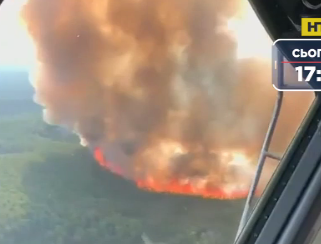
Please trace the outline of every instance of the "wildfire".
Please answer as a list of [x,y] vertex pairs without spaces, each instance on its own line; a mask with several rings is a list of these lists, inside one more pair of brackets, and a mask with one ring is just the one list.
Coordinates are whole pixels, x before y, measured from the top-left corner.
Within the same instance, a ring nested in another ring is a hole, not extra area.
[[[225,172],[216,172],[216,176],[221,179],[214,181],[209,177],[172,178],[165,181],[158,181],[152,174],[144,178],[134,177],[133,180],[138,188],[159,193],[166,193],[197,196],[201,196],[205,198],[222,199],[237,199],[246,197],[248,193],[250,180],[253,173],[253,169],[250,164],[250,160],[243,154],[236,152],[229,152],[225,151],[221,153],[221,157],[230,161],[226,163],[226,167]],[[95,158],[101,167],[117,175],[121,176],[124,174],[121,168],[116,163],[110,162],[105,159],[103,151],[97,147],[94,151]],[[231,170],[236,165],[235,171]]]
[[[270,84],[270,61],[245,58],[251,56],[249,51],[265,49],[251,44],[247,40],[250,35],[255,43],[263,43],[259,32],[247,34],[247,30],[254,30],[255,15],[239,14],[246,1],[234,0],[154,0],[91,0],[60,0],[54,1],[28,0],[21,10],[21,15],[35,48],[37,56],[36,71],[29,77],[35,89],[35,101],[44,107],[44,120],[49,123],[63,126],[78,134],[82,145],[94,149],[95,158],[103,168],[134,182],[140,188],[150,191],[202,196],[211,198],[232,199],[246,197],[254,171],[252,156],[259,151],[268,126],[275,99],[275,91]],[[281,152],[288,144],[306,110],[310,97],[297,96],[293,93],[284,104],[283,123],[278,124],[279,133],[275,133],[276,149]]]

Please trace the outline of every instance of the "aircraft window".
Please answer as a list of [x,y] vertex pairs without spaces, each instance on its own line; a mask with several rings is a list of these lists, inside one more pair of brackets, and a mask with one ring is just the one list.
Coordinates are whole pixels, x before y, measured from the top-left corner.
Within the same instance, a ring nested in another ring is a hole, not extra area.
[[[279,161],[277,158],[281,158],[285,152],[289,144],[292,140],[296,132],[310,107],[314,99],[314,94],[311,92],[305,92],[285,92],[281,105],[281,109],[273,135],[269,150],[270,153],[272,154],[272,157],[267,157],[265,163],[261,179],[260,184],[266,185],[269,180],[275,169],[278,165]],[[297,74],[294,68],[289,64],[285,64],[284,71],[284,80],[286,80],[287,84],[291,84],[291,81],[297,78]],[[259,189],[264,189],[265,187],[259,186]],[[273,156],[277,156],[275,159]]]
[[[168,0],[152,2],[148,0],[135,1],[123,0],[62,1],[17,0],[4,2],[0,9],[0,243],[9,244],[57,244],[104,243],[127,244],[139,243],[196,244],[216,243],[228,244],[233,242],[265,134],[271,117],[276,95],[271,83],[270,41],[247,2],[238,0],[194,1]],[[271,151],[282,156],[312,101],[313,93],[287,93],[271,146]],[[268,158],[258,190],[262,193],[278,162]]]

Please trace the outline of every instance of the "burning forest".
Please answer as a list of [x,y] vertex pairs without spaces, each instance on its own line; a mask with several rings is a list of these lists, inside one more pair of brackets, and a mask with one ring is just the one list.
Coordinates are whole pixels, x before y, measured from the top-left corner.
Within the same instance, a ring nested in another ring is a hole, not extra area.
[[[237,59],[237,38],[227,29],[228,20],[235,16],[242,7],[243,1],[237,0],[78,0],[58,0],[54,1],[30,0],[22,7],[21,15],[37,50],[37,65],[30,78],[36,92],[35,101],[44,107],[44,118],[46,122],[66,127],[79,135],[81,144],[91,150],[100,166],[133,182],[140,188],[152,191],[203,196],[212,198],[231,199],[246,197],[254,173],[256,160],[269,122],[276,94],[271,84],[270,62],[254,59]],[[275,149],[282,152],[291,139],[309,104],[310,95],[297,93],[287,95],[274,142]]]

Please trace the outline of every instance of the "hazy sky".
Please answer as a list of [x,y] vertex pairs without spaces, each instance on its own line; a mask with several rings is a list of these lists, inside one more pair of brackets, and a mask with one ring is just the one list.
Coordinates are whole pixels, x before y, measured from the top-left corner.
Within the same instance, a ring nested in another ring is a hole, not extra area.
[[3,69],[3,66],[11,67],[15,66],[24,67],[28,66],[33,63],[33,49],[29,38],[23,27],[18,14],[20,7],[24,0],[5,0],[3,4],[1,5],[0,10],[0,68]]
[[[19,10],[22,4],[28,0],[5,0],[0,9],[0,69],[3,69],[3,66],[10,67],[16,66],[23,67],[27,67],[33,64],[35,59],[35,53],[29,37],[23,27],[22,21],[19,18]],[[239,44],[238,53],[239,58],[250,57],[257,56],[267,58],[270,56],[270,46],[271,42],[267,36],[263,28],[252,10],[249,6],[247,1],[243,0],[245,4],[245,10],[238,19],[231,20],[229,24],[230,30],[234,31]],[[253,29],[257,30],[253,36]]]

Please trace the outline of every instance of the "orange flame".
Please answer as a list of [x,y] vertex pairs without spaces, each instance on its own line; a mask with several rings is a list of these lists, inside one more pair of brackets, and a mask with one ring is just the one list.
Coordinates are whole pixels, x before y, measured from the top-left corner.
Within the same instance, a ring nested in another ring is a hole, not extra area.
[[[205,198],[220,199],[240,199],[246,197],[248,193],[248,189],[228,189],[228,187],[222,186],[209,186],[207,183],[200,187],[195,187],[191,182],[178,179],[173,179],[170,181],[165,183],[161,183],[155,180],[151,176],[147,179],[134,179],[136,186],[141,189],[161,193],[167,193],[183,195],[197,196],[201,196]],[[101,149],[97,147],[94,151],[94,156],[100,166],[109,171],[117,175],[122,176],[124,175],[122,169],[114,163],[106,160]]]
[[102,167],[117,175],[122,175],[122,169],[118,167],[111,162],[105,160],[103,153],[98,147],[94,152],[94,156],[96,160],[99,164]]

